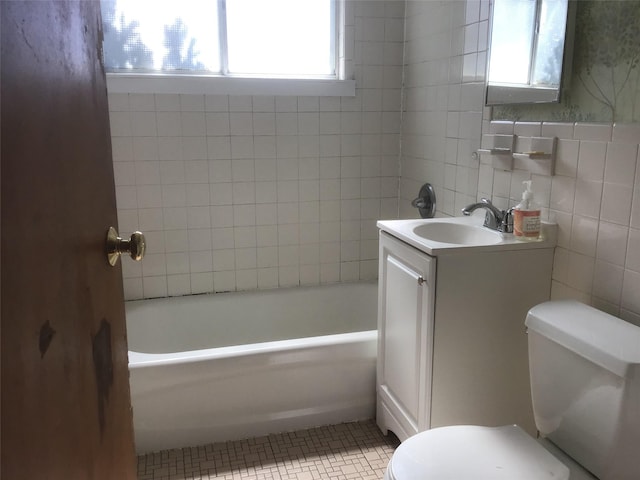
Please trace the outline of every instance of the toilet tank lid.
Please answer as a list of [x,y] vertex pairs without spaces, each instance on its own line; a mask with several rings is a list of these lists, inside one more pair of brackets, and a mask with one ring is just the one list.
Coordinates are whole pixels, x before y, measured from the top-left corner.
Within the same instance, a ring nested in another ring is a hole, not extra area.
[[574,300],[547,301],[534,307],[529,311],[525,323],[528,329],[536,332],[621,377],[626,377],[633,366],[640,365],[640,327]]

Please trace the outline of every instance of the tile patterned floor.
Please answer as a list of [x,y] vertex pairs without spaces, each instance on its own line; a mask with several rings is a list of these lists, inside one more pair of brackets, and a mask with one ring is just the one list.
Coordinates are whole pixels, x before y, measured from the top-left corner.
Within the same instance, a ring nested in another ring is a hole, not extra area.
[[378,429],[374,421],[370,420],[254,438],[246,440],[212,444],[196,447],[169,450],[138,456],[138,480],[208,480],[212,479],[233,480],[381,480],[387,464],[398,442],[393,435],[385,438]]

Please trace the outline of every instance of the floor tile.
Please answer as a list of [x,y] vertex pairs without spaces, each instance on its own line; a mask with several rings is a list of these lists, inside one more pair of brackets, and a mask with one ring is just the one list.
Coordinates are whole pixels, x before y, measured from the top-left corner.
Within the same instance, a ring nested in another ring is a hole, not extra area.
[[322,480],[367,480],[382,479],[387,464],[399,441],[392,435],[384,437],[373,420],[328,426],[249,439],[150,453],[138,457],[138,480]]

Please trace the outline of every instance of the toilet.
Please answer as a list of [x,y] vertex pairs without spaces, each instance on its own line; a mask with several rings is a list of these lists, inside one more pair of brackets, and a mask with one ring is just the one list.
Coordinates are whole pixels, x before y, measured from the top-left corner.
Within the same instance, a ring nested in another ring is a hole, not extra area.
[[534,416],[540,439],[534,439],[516,425],[493,427],[460,425],[436,428],[418,433],[405,441],[397,448],[386,470],[384,480],[593,480],[640,480],[640,328],[632,324],[575,301],[550,301],[536,306],[529,311],[525,323],[527,327],[531,386]]

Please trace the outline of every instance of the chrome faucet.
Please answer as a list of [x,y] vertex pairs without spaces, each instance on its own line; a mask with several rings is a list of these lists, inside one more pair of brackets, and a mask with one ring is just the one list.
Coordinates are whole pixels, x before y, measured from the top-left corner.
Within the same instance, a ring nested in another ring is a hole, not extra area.
[[513,233],[513,208],[506,210],[501,210],[494,206],[489,199],[482,198],[480,202],[468,205],[462,209],[463,215],[468,216],[474,211],[481,207],[486,210],[484,225],[485,227],[505,233]]

